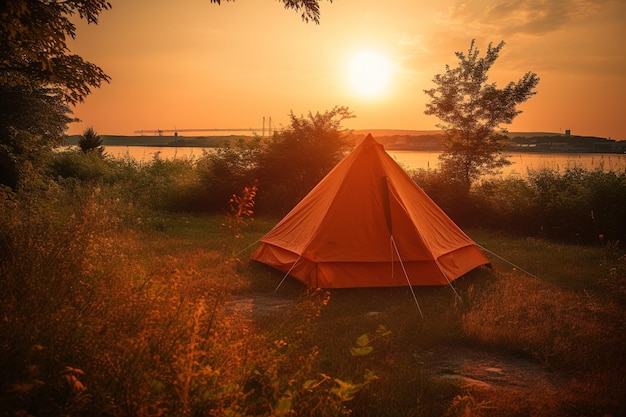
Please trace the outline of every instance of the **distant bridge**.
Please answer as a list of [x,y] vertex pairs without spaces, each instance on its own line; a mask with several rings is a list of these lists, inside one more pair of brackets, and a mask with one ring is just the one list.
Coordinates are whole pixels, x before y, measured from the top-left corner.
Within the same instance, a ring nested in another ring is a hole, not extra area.
[[199,129],[165,129],[147,130],[143,129],[134,131],[134,133],[142,135],[147,134],[155,134],[161,136],[165,133],[172,133],[177,134],[180,132],[256,132],[261,131],[265,134],[265,128],[203,128]]

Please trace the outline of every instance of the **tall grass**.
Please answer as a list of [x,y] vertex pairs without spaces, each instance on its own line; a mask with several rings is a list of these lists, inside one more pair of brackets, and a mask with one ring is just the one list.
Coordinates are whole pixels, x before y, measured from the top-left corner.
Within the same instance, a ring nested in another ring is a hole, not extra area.
[[[153,162],[150,168],[128,164],[111,182],[98,175],[66,176],[19,195],[0,189],[0,415],[48,416],[247,415],[388,416],[625,415],[624,391],[626,323],[626,256],[615,241],[589,246],[567,245],[539,238],[492,232],[483,228],[467,229],[476,241],[536,275],[532,277],[493,257],[494,270],[480,269],[453,283],[461,300],[447,287],[415,289],[426,319],[421,319],[408,288],[308,291],[295,280],[286,280],[276,296],[292,301],[281,310],[259,315],[237,308],[236,298],[260,292],[271,294],[283,275],[246,260],[247,248],[276,222],[268,217],[245,223],[221,213],[206,215],[176,212],[174,207],[195,189],[194,165]],[[432,367],[443,352],[450,352],[457,345],[499,355],[519,355],[566,379],[562,394],[535,404],[508,403],[506,397],[435,378]],[[499,211],[513,211],[524,217],[523,196],[537,194],[518,180],[502,185],[491,199]],[[178,183],[187,191],[169,202],[165,196]]]
[[[260,331],[249,316],[227,308],[226,299],[250,286],[240,277],[241,261],[224,256],[224,245],[230,242],[227,229],[203,225],[207,239],[214,238],[220,242],[173,245],[165,228],[151,228],[143,222],[130,226],[138,213],[97,187],[67,192],[63,190],[48,191],[45,199],[23,201],[11,194],[4,195],[1,222],[1,284],[0,365],[2,380],[0,387],[0,415],[90,415],[113,416],[162,415],[285,415],[315,407],[323,415],[344,413],[342,397],[330,392],[337,383],[317,380],[315,349],[301,351],[298,333],[288,336]],[[318,314],[323,300],[308,296],[288,314],[295,322],[310,321]]]

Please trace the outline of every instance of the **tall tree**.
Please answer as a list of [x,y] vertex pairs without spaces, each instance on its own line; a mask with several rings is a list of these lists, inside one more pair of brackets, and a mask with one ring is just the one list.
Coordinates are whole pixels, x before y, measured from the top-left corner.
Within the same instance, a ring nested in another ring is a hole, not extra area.
[[69,105],[82,101],[91,91],[110,79],[102,69],[72,53],[67,46],[67,40],[76,36],[76,28],[71,19],[74,14],[90,23],[97,23],[99,14],[112,6],[106,0],[0,0],[0,104],[0,182],[13,188],[17,188],[24,165],[34,167],[41,161],[41,154],[61,142],[69,122],[73,121]]
[[74,104],[80,101],[90,93],[91,89],[99,87],[103,81],[109,81],[109,77],[96,65],[85,61],[79,56],[71,53],[67,45],[67,39],[76,37],[76,27],[70,18],[76,14],[89,23],[97,24],[99,13],[112,7],[107,0],[68,0],[64,1],[42,0],[2,0],[2,10],[0,17],[0,84],[13,87],[18,86],[29,88],[51,87],[58,90],[50,93],[58,96],[68,103]]
[[63,135],[67,128],[67,124],[74,120],[69,116],[71,112],[67,104],[50,92],[56,92],[49,88],[0,85],[0,113],[2,121],[0,125],[0,183],[15,189],[26,171],[22,167],[29,166],[28,172],[36,172],[36,167],[41,167],[48,153],[54,145],[59,145],[63,143]]
[[426,106],[425,114],[437,116],[441,121],[437,126],[444,130],[443,152],[441,156],[442,168],[451,176],[464,184],[467,191],[475,180],[511,163],[503,153],[506,146],[506,128],[501,124],[510,124],[521,111],[516,107],[537,93],[534,90],[540,80],[535,73],[528,72],[516,82],[510,82],[506,87],[499,89],[495,83],[488,83],[488,72],[499,56],[504,41],[495,46],[490,43],[484,57],[480,57],[480,53],[473,39],[467,54],[460,52],[454,53],[459,61],[458,66],[453,68],[446,64],[446,73],[435,75],[433,81],[436,87],[425,91],[431,100]]

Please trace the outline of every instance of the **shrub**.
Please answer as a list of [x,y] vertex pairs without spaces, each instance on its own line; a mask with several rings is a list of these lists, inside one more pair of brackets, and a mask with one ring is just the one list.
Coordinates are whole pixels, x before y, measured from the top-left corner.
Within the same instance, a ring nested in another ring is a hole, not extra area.
[[253,170],[257,163],[258,154],[262,145],[259,137],[251,140],[240,140],[233,144],[227,142],[214,153],[208,153],[196,161],[195,167],[199,181],[191,204],[199,211],[206,211],[221,212],[227,208],[227,203],[232,195],[255,181]]
[[468,195],[466,185],[461,182],[447,175],[444,171],[436,169],[430,169],[428,170],[418,170],[412,171],[410,175],[415,183],[419,185],[434,202],[438,205],[456,222],[464,226],[475,224],[477,219],[476,210]]
[[99,152],[92,152],[86,153],[69,151],[53,154],[50,158],[48,164],[48,175],[55,180],[62,179],[76,179],[83,182],[100,183],[106,183],[110,184],[119,180],[120,176],[120,167],[113,160],[103,157]]
[[504,179],[497,179],[487,180],[475,185],[472,192],[472,198],[479,214],[478,219],[488,219],[488,222],[482,222],[481,226],[492,228],[525,235],[537,235],[540,231],[540,209],[537,205],[535,193],[528,182],[524,179],[519,177],[511,177]]
[[193,202],[198,188],[198,176],[192,159],[162,159],[157,156],[151,162],[143,164],[131,186],[136,201],[155,210],[190,211],[194,209]]
[[254,179],[259,182],[258,209],[266,213],[283,215],[293,208],[343,157],[348,145],[345,135],[340,128],[343,120],[353,117],[348,108],[336,107],[323,113],[309,113],[307,117],[290,114],[291,126],[269,139],[259,154],[254,167]]
[[626,202],[626,172],[619,173],[596,170],[591,172],[580,168],[567,168],[562,174],[557,171],[544,169],[535,171],[529,171],[528,180],[536,195],[536,206],[540,209],[539,216],[543,233],[550,237],[586,243],[598,242],[598,236],[602,234],[606,239],[615,240],[623,240],[626,236],[626,221],[622,215]]
[[455,221],[462,226],[477,226],[533,236],[542,236],[565,241],[588,244],[603,241],[624,241],[626,237],[626,219],[623,215],[623,209],[626,205],[626,172],[587,171],[580,168],[568,168],[563,173],[551,169],[529,170],[527,178],[513,176],[497,179],[487,179],[474,185],[468,194],[464,192],[461,184],[450,179],[442,170],[418,170],[411,173],[413,180]]

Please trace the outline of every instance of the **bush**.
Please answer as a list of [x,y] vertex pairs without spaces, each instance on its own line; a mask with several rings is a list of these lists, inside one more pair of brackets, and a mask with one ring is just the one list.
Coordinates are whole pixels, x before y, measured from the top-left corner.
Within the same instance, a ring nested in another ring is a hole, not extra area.
[[254,182],[254,170],[258,162],[258,157],[262,144],[258,137],[251,140],[240,140],[234,144],[227,142],[214,153],[207,153],[197,161],[195,167],[199,182],[191,205],[198,211],[220,212],[224,211],[231,196]]
[[609,240],[626,240],[626,221],[623,215],[623,207],[626,207],[626,172],[616,173],[597,170],[589,171],[579,168],[568,168],[562,174],[556,171],[546,169],[528,172],[528,182],[534,191],[542,233],[549,237],[584,243],[597,243],[600,235]]
[[152,161],[142,166],[131,185],[135,201],[147,207],[157,210],[184,211],[192,211],[196,208],[193,204],[199,193],[199,183],[198,174],[193,160],[187,159],[169,159],[165,160],[155,157]]
[[289,127],[273,137],[266,144],[258,156],[257,163],[254,167],[254,180],[258,180],[259,190],[257,202],[259,211],[283,216],[291,209],[344,157],[348,144],[341,127],[343,120],[353,117],[348,108],[337,107],[323,113],[309,113],[307,117],[290,114],[291,123]]
[[198,197],[197,206],[210,210],[223,210],[231,195],[252,184],[258,184],[257,211],[266,214],[283,215],[292,208],[329,172],[344,155],[347,143],[341,128],[341,123],[344,119],[352,117],[347,108],[337,107],[323,113],[309,113],[307,117],[299,117],[292,114],[290,127],[263,141],[259,138],[248,140],[241,140],[233,145],[227,141],[215,154],[207,154],[197,162],[201,193]]
[[444,171],[436,169],[430,169],[428,170],[418,170],[412,171],[410,175],[415,183],[419,185],[434,202],[449,216],[460,225],[467,226],[477,223],[478,218],[476,208],[467,191],[466,185],[460,181],[448,176]]
[[542,236],[565,241],[589,244],[612,241],[626,241],[626,218],[623,214],[623,209],[626,205],[626,172],[587,171],[580,168],[568,168],[562,173],[552,169],[529,170],[527,178],[511,176],[503,179],[487,179],[474,185],[468,194],[464,192],[462,185],[452,180],[441,170],[420,170],[412,172],[412,179],[460,226],[478,226],[531,236]]
[[539,234],[541,226],[540,208],[537,204],[535,192],[524,178],[516,177],[510,177],[505,179],[487,180],[475,185],[472,192],[472,199],[477,207],[478,219],[488,219],[488,222],[482,221],[481,226],[497,229],[519,234],[533,236]]
[[100,152],[91,152],[87,153],[71,151],[55,153],[50,158],[48,164],[48,175],[55,180],[62,179],[75,179],[84,182],[89,182],[98,184],[111,184],[119,181],[122,176],[123,171],[118,163],[111,159],[106,158]]

